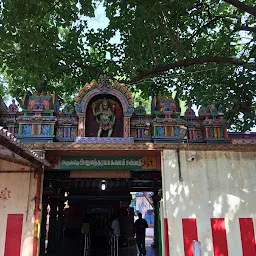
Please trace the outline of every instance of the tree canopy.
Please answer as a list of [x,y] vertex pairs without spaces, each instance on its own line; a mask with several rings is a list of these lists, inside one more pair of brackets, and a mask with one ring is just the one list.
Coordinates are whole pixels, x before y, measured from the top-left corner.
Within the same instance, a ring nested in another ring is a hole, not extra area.
[[[70,101],[72,97],[84,83],[96,78],[103,73],[107,73],[112,79],[116,79],[142,91],[145,97],[154,94],[177,91],[179,97],[186,101],[198,105],[221,104],[227,118],[236,130],[244,131],[255,125],[256,109],[255,63],[256,51],[256,6],[253,0],[227,0],[223,1],[209,0],[167,0],[155,1],[125,0],[46,0],[42,1],[30,0],[0,0],[0,70],[2,79],[8,83],[10,95],[20,98],[27,89],[42,91],[57,91],[62,99],[66,102]],[[95,10],[102,3],[109,21],[104,28],[96,30],[88,26],[89,17],[93,17]]]

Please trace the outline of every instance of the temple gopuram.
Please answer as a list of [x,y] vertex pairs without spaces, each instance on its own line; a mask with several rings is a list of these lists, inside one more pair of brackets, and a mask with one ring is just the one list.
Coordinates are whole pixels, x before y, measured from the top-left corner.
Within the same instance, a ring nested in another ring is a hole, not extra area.
[[[185,255],[244,256],[256,255],[255,238],[254,232],[256,208],[255,202],[256,180],[256,138],[254,133],[248,134],[233,133],[228,131],[229,126],[220,107],[213,105],[201,106],[197,115],[190,104],[182,112],[179,99],[170,95],[152,95],[150,105],[151,113],[147,113],[142,103],[134,104],[134,99],[127,85],[109,79],[105,74],[98,79],[85,84],[77,93],[74,106],[65,105],[63,109],[57,93],[47,92],[27,92],[22,99],[13,100],[8,107],[0,97],[0,134],[9,145],[0,145],[0,219],[5,221],[0,222],[0,256],[27,256],[112,255],[133,256],[137,255],[133,226],[137,213],[141,212],[150,225],[146,234],[151,234],[152,246],[147,247],[147,253],[153,256]],[[113,216],[118,218],[121,234],[117,243],[110,229]],[[37,155],[29,161],[23,160],[21,166],[19,156],[28,154]],[[6,146],[12,151],[6,155]]]

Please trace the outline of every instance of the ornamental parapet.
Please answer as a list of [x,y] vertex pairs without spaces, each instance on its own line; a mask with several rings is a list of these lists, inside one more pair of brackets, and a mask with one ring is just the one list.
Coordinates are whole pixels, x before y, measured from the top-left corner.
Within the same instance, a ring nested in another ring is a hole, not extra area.
[[[190,103],[182,116],[181,114],[180,99],[171,95],[157,95],[151,97],[151,113],[147,114],[142,102],[139,102],[138,106],[134,108],[134,99],[128,87],[103,75],[98,80],[94,80],[90,83],[86,83],[79,91],[76,97],[74,106],[65,104],[64,109],[60,110],[58,95],[47,92],[41,94],[28,92],[24,96],[20,102],[21,112],[14,99],[8,108],[2,104],[2,112],[0,119],[4,126],[24,142],[38,141],[39,142],[67,142],[100,143],[105,140],[107,142],[115,142],[118,140],[127,143],[135,142],[172,143],[180,143],[184,142],[195,143],[229,143],[228,132],[227,133],[228,124],[223,118],[223,114],[221,106],[216,106],[212,104],[206,107],[201,105],[197,116]],[[183,126],[187,129],[187,133],[180,139],[179,132]]]

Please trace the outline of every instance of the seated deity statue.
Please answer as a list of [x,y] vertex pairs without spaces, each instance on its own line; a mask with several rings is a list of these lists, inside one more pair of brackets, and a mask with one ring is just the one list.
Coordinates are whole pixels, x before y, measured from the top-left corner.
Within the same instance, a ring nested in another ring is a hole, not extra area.
[[101,137],[102,131],[108,131],[108,137],[111,137],[113,131],[113,127],[115,123],[115,115],[114,113],[115,105],[112,106],[112,109],[110,108],[107,100],[105,98],[100,105],[99,107],[99,111],[96,111],[96,105],[94,102],[92,106],[93,114],[96,118],[96,120],[99,124],[99,128],[98,130],[97,137]]

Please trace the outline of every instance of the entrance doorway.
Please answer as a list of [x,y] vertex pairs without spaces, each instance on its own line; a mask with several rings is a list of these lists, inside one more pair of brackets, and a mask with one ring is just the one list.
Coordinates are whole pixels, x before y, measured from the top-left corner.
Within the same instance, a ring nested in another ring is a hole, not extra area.
[[[43,214],[41,224],[40,256],[49,255],[56,256],[63,255],[61,256],[70,255],[75,256],[83,255],[86,246],[88,242],[88,255],[111,255],[112,242],[111,241],[111,224],[113,216],[117,216],[121,231],[121,235],[118,242],[119,252],[119,256],[133,256],[137,255],[137,248],[133,233],[133,224],[136,219],[139,211],[143,214],[143,218],[147,220],[149,227],[146,232],[146,237],[147,255],[158,256],[158,233],[156,228],[156,224],[158,219],[156,207],[160,198],[157,195],[158,190],[161,189],[161,172],[151,171],[151,175],[147,175],[141,171],[139,175],[136,171],[128,178],[92,178],[78,177],[77,172],[72,174],[71,171],[55,170],[46,170],[44,179],[43,198]],[[97,171],[98,175],[101,171]],[[89,223],[88,227],[85,223]],[[47,211],[49,215],[47,218]]]

